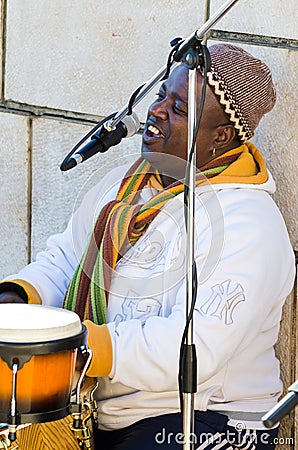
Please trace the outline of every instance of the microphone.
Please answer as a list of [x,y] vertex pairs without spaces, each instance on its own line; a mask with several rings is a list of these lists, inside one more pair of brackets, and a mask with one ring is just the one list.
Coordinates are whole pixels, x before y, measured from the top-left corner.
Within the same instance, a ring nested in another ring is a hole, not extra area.
[[137,116],[133,111],[131,115],[127,115],[118,123],[114,129],[109,129],[104,126],[100,128],[100,130],[91,136],[91,141],[67,159],[63,161],[60,167],[61,171],[66,171],[76,166],[91,157],[98,152],[103,153],[107,151],[110,147],[118,144],[125,137],[130,137],[137,133],[140,127],[140,122]]

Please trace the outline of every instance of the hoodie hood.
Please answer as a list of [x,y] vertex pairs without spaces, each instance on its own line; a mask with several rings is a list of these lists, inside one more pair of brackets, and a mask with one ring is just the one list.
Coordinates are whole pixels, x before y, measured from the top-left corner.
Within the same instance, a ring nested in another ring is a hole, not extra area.
[[225,156],[230,156],[239,153],[241,153],[238,158],[217,176],[208,180],[209,189],[207,185],[203,186],[200,186],[200,190],[205,191],[211,189],[240,188],[251,188],[264,190],[271,194],[275,192],[276,186],[273,178],[271,174],[267,169],[265,160],[260,152],[254,144],[250,142],[246,142],[246,143],[225,153]]

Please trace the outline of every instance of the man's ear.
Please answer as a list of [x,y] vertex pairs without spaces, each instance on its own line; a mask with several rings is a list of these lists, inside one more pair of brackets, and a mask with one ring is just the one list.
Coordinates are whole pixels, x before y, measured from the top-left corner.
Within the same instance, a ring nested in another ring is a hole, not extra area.
[[214,145],[217,150],[222,149],[228,147],[233,141],[237,142],[239,140],[238,139],[234,126],[230,124],[226,124],[228,125],[219,125],[216,130],[216,135],[214,141]]

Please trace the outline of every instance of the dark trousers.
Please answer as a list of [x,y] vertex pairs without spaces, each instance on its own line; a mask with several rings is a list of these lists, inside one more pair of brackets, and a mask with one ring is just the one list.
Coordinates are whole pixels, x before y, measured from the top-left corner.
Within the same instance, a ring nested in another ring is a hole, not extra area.
[[[110,431],[96,430],[95,435],[96,450],[144,450],[157,450],[168,449],[175,450],[182,449],[183,445],[183,435],[182,430],[181,413],[169,414],[141,420],[128,427],[118,430]],[[212,411],[203,412],[195,411],[194,431],[193,435],[189,436],[190,442],[194,444],[194,450],[212,450],[210,449],[231,450],[237,447],[237,450],[274,450],[278,433],[278,429],[268,430],[251,430],[243,429],[240,422],[236,427],[227,426],[228,418],[224,415]]]

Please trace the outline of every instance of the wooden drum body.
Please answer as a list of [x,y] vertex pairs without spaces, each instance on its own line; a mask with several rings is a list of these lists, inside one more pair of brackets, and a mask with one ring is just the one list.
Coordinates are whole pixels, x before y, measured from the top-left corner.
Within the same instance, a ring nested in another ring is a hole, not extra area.
[[36,305],[10,304],[1,304],[0,309],[1,324],[0,330],[0,422],[18,424],[47,422],[61,419],[70,413],[72,388],[78,349],[87,343],[87,330],[75,313],[63,309]]

